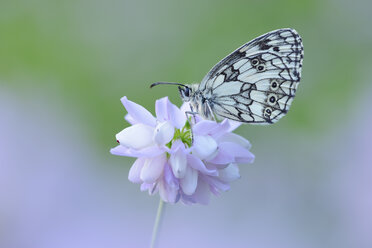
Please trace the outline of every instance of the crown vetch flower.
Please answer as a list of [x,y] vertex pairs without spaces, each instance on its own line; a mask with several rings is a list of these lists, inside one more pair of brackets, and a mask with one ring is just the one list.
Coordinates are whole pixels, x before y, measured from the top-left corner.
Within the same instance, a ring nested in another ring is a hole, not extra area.
[[[211,193],[218,195],[230,188],[230,183],[240,177],[237,163],[252,163],[255,157],[249,150],[251,146],[248,140],[232,132],[240,124],[226,119],[220,123],[208,120],[204,120],[197,116],[187,120],[185,113],[189,105],[185,104],[180,109],[174,105],[165,97],[157,100],[155,105],[156,113],[156,118],[143,107],[123,97],[121,100],[128,113],[124,118],[132,125],[115,135],[119,145],[111,149],[112,154],[137,158],[130,170],[128,178],[132,183],[140,183],[142,191],[148,191],[151,195],[159,192],[161,198],[166,202],[174,203],[181,201],[187,204],[197,203],[208,204]],[[191,119],[196,122],[190,126]]]

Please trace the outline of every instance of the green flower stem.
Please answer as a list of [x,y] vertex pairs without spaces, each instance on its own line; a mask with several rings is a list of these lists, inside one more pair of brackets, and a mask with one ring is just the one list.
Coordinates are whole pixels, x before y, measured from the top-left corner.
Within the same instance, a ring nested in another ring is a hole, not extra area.
[[162,218],[164,210],[164,202],[160,197],[158,208],[156,217],[153,229],[151,243],[150,248],[154,248],[156,243],[158,231]]

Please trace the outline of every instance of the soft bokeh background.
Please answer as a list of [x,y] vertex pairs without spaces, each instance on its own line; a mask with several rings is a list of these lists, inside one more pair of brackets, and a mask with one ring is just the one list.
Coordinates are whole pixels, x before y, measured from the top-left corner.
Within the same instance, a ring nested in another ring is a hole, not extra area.
[[148,247],[158,201],[158,196],[149,196],[127,180],[128,171],[134,160],[110,155],[108,150],[116,145],[114,135],[128,125],[123,118],[125,111],[119,100],[124,95],[154,112],[154,101],[167,94],[174,103],[181,104],[176,88],[170,87],[149,88],[150,83],[161,80],[188,83],[198,82],[214,64],[237,47],[259,35],[277,28],[290,27],[297,29],[304,41],[305,53],[302,82],[289,114],[274,126],[265,127],[244,125],[237,131],[252,142],[256,160],[254,165],[241,165],[241,179],[234,183],[231,190],[220,197],[214,197],[208,206],[185,206],[181,204],[167,206],[159,239],[159,247],[233,247],[278,248],[372,248],[372,114],[370,98],[372,91],[372,38],[370,10],[372,2],[367,0],[247,1],[198,1],[40,0],[2,0],[0,4],[0,248]]

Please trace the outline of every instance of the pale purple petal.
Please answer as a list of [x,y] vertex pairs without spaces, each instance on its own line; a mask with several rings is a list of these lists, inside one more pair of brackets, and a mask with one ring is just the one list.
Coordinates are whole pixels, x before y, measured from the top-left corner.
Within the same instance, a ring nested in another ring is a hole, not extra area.
[[119,141],[120,145],[130,148],[137,149],[145,148],[154,144],[153,138],[154,128],[140,123],[141,124],[136,124],[127,128],[126,128],[120,132],[116,135],[116,139]]
[[250,155],[248,155],[241,157],[236,157],[235,161],[240,164],[253,163],[255,158],[254,154],[250,153]]
[[[180,140],[179,142],[174,142],[172,146],[172,150],[175,148],[173,147],[177,147],[174,152],[170,155],[169,161],[174,175],[177,178],[182,178],[185,176],[187,164],[186,155],[185,149],[183,144]],[[181,145],[178,144],[181,143]]]
[[173,153],[179,150],[180,149],[186,149],[184,143],[179,139],[178,139],[174,141],[171,147],[170,152],[171,153]]
[[238,128],[242,123],[240,122],[228,119],[229,125],[230,126],[228,130],[228,132],[231,132]]
[[166,155],[164,154],[160,154],[162,155],[152,158],[147,158],[141,171],[140,177],[142,181],[146,182],[147,183],[153,183],[159,178],[163,171],[164,165],[166,162]]
[[149,194],[149,195],[153,195],[157,193],[159,189],[158,184],[159,183],[142,183],[140,187],[141,192],[142,191],[146,191],[147,190]]
[[138,158],[131,167],[129,171],[128,179],[132,182],[135,183],[142,183],[142,181],[140,178],[140,174],[142,169],[144,165],[144,163],[146,159],[142,158]]
[[249,141],[241,136],[234,133],[225,133],[225,134],[217,139],[218,144],[219,143],[224,142],[229,142],[236,143],[248,149],[252,148],[251,147],[251,145]]
[[192,168],[191,167],[187,167],[185,177],[181,179],[180,180],[180,185],[184,194],[188,195],[192,195],[195,191],[197,187],[198,176],[198,172]]
[[170,124],[171,123],[166,121],[166,122],[159,123],[156,127],[154,133],[154,141],[160,146],[162,146],[170,142],[172,139],[174,135],[175,130],[173,126]]
[[218,127],[217,127],[210,132],[211,136],[215,139],[219,138],[221,136],[227,132],[230,127],[230,125],[227,119],[225,119],[220,123],[219,123]]
[[155,187],[155,183],[142,183],[140,187],[141,192],[142,191],[145,191],[150,190],[148,191],[153,191],[154,187]]
[[195,124],[193,128],[194,133],[200,135],[210,135],[214,138],[217,138],[221,136],[227,132],[230,127],[230,125],[227,119],[226,119],[219,123],[218,123],[214,121],[207,120],[203,120]]
[[163,121],[170,121],[171,124],[175,127],[179,129],[181,129],[184,125],[186,121],[186,117],[184,112],[183,112],[176,106],[169,101],[167,97],[165,97],[156,101],[156,110],[157,120],[162,122]]
[[223,147],[219,147],[218,149],[218,153],[217,154],[213,159],[207,160],[207,162],[220,165],[227,164],[231,163],[235,161],[235,157],[228,151],[223,149]]
[[126,121],[132,125],[140,123],[138,121],[133,118],[130,114],[126,114],[128,115],[124,115],[126,116],[124,117]]
[[129,100],[128,100],[126,96],[125,96],[121,98],[121,101],[128,113],[131,117],[131,119],[137,123],[142,123],[154,127],[156,124],[156,120],[150,112],[140,105]]
[[164,169],[164,177],[163,179],[167,184],[168,185],[173,188],[179,188],[179,182],[177,178],[175,178],[174,174],[172,172],[170,165],[167,163],[166,162]]
[[188,154],[187,157],[187,161],[189,166],[199,171],[203,174],[207,175],[216,176],[218,175],[218,171],[215,169],[208,169],[202,161],[198,158],[192,155]]
[[207,135],[205,136],[194,136],[194,142],[192,151],[193,155],[194,155],[200,158],[201,160],[206,159],[211,159],[215,156],[217,155],[217,150],[218,146],[215,140],[211,137]]
[[198,186],[194,194],[190,196],[190,197],[194,203],[199,203],[205,205],[209,204],[211,193],[209,185],[203,180],[199,177],[198,182]]
[[164,169],[164,174],[163,178],[164,179],[159,182],[159,193],[162,199],[167,202],[174,203],[179,199],[179,183],[177,179],[174,176],[169,165],[166,162]]
[[169,119],[171,122],[176,128],[180,129],[184,126],[186,121],[186,117],[185,113],[181,111],[178,107],[170,102],[168,102],[168,113]]
[[229,153],[233,156],[235,157],[235,162],[240,163],[252,163],[254,160],[254,156],[249,150],[238,144],[230,142],[223,142],[219,144],[219,149],[224,150],[224,151]]
[[168,109],[167,104],[169,100],[168,101],[168,97],[164,97],[156,101],[155,106],[156,117],[159,122],[169,121],[168,114]]
[[155,146],[151,147],[148,147],[143,149],[137,150],[136,150],[119,145],[114,148],[111,149],[110,152],[115,155],[133,157],[152,157],[157,156],[165,152],[164,148],[161,149]]
[[204,120],[197,123],[193,126],[193,130],[194,134],[201,135],[207,135],[211,133],[211,129],[212,130],[217,128],[219,124],[213,121],[208,120]]
[[212,193],[218,194],[218,191],[222,191],[224,192],[230,189],[230,184],[222,181],[218,178],[217,177],[205,176],[203,179],[212,187],[216,189],[216,192],[211,191],[214,192]]
[[219,177],[222,181],[227,182],[231,182],[240,178],[239,169],[240,168],[236,165],[238,164],[230,163],[226,168],[219,171]]

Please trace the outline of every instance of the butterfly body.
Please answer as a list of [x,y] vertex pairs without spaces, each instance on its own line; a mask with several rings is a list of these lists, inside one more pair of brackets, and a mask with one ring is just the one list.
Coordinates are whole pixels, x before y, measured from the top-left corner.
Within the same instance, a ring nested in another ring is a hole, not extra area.
[[[196,113],[197,113],[202,117],[205,119],[215,119],[214,113],[213,111],[214,99],[213,95],[208,92],[204,92],[199,90],[199,84],[194,84],[192,85],[188,85],[187,84],[185,88],[180,88],[180,93],[181,97],[184,102],[188,102],[190,105],[191,112]],[[188,88],[188,92],[184,92],[183,90]]]
[[303,50],[302,39],[294,29],[287,28],[275,30],[260,36],[242,46],[216,64],[203,79],[200,84],[186,85],[178,84],[181,97],[184,102],[188,102],[193,112],[196,112],[206,119],[221,119],[226,118],[241,122],[255,124],[271,124],[276,122],[287,113],[293,100],[301,77],[301,73],[303,57]]

